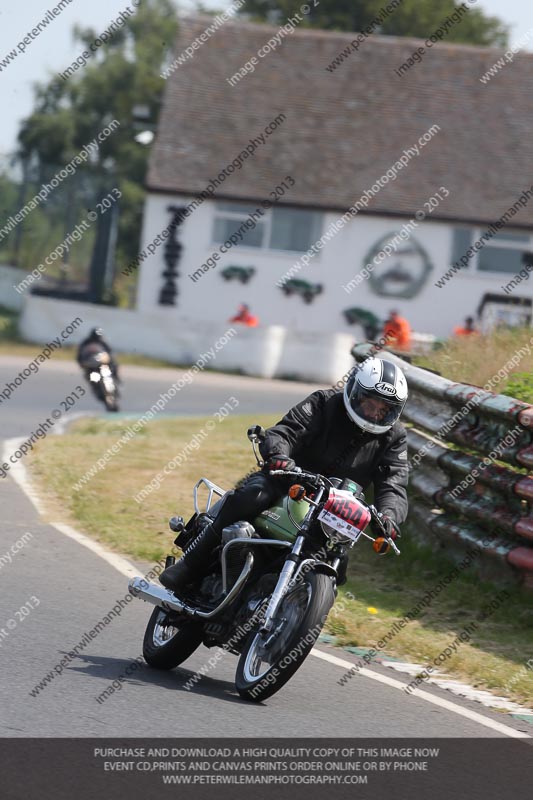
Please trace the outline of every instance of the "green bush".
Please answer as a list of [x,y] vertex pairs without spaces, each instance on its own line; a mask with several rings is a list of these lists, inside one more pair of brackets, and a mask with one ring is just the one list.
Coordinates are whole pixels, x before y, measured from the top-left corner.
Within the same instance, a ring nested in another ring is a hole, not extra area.
[[19,339],[17,328],[18,313],[10,310],[0,305],[0,341],[18,341]]
[[518,372],[512,374],[501,393],[527,403],[533,403],[533,373],[529,372]]

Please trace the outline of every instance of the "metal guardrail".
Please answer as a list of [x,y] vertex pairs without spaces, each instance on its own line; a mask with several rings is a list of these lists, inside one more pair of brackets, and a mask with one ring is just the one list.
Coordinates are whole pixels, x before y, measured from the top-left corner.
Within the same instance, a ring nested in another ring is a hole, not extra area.
[[[406,423],[409,455],[409,490],[411,497],[408,525],[422,540],[448,550],[453,558],[461,555],[474,544],[482,552],[477,562],[481,577],[493,579],[504,577],[518,579],[528,588],[533,589],[533,479],[526,474],[533,466],[533,407],[507,396],[495,394],[475,386],[456,383],[408,363],[387,351],[384,356],[398,365],[405,373],[409,388],[409,399],[401,420]],[[354,346],[351,354],[360,363],[372,352],[371,344]]]

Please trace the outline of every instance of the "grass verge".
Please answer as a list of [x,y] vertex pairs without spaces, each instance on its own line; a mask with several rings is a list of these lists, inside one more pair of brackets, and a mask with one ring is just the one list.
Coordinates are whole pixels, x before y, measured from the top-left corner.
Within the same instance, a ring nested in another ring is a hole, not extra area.
[[[174,512],[186,517],[193,512],[191,488],[202,474],[227,489],[256,465],[245,433],[250,424],[272,425],[277,419],[272,416],[231,416],[216,425],[205,440],[143,503],[137,504],[133,498],[206,424],[206,419],[168,419],[152,421],[78,492],[72,486],[120,437],[128,423],[123,420],[79,420],[64,437],[49,437],[36,445],[29,461],[30,470],[47,500],[50,516],[68,521],[116,551],[150,562],[167,553],[172,539],[167,522]],[[390,555],[379,558],[364,541],[351,551],[348,583],[340,593],[341,604],[330,615],[326,630],[337,637],[341,644],[371,648],[391,630],[451,568],[451,563],[403,539],[401,558]],[[440,669],[452,676],[524,703],[533,703],[533,670],[524,669],[525,662],[532,656],[533,599],[514,587],[508,599],[478,627],[470,641],[462,643]],[[490,602],[497,590],[492,585],[481,583],[467,568],[413,620],[409,622],[380,650],[392,656],[424,664],[431,663]]]
[[[494,329],[488,336],[475,335],[452,338],[446,342],[444,346],[423,356],[417,356],[413,362],[418,366],[438,371],[442,376],[453,381],[460,382],[482,387],[493,378],[498,375],[498,371],[505,369],[504,375],[499,382],[494,382],[492,392],[503,392],[508,380],[505,371],[510,376],[518,372],[533,372],[533,328],[511,328],[503,327]],[[513,365],[508,363],[516,353],[519,362]],[[522,354],[517,354],[522,348]]]

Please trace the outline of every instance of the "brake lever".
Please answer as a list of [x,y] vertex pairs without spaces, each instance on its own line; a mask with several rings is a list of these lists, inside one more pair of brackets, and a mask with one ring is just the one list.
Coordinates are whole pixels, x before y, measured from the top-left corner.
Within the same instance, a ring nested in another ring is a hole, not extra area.
[[383,537],[391,547],[396,554],[396,555],[400,555],[402,553],[396,545],[393,539],[388,535],[379,513],[374,505],[369,505],[368,507],[371,513],[372,518],[373,522],[377,522],[383,536]]
[[389,537],[387,537],[387,540],[390,544],[396,555],[400,555],[402,553],[401,552],[393,540]]

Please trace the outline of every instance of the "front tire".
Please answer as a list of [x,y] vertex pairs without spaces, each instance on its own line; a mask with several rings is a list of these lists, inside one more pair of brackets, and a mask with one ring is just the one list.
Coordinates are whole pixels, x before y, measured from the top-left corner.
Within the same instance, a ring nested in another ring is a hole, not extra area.
[[203,624],[186,621],[182,623],[170,620],[168,612],[157,606],[151,616],[146,629],[143,642],[143,656],[149,666],[159,669],[170,670],[182,663],[197,649],[202,642]]
[[111,394],[104,394],[104,403],[107,410],[111,412],[119,412],[119,407],[116,394],[115,393]]
[[281,689],[299,668],[309,653],[317,639],[335,599],[334,583],[326,574],[311,572],[285,598],[279,610],[274,627],[274,633],[266,636],[256,631],[252,633],[241,655],[237,669],[235,684],[240,696],[249,701],[258,702],[265,700]]

